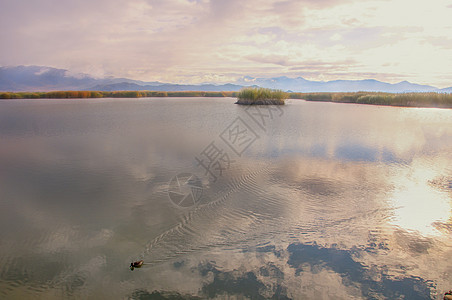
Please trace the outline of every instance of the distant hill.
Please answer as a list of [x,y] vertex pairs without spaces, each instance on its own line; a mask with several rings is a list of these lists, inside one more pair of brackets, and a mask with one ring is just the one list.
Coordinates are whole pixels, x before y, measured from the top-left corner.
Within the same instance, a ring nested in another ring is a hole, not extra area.
[[86,74],[71,75],[67,70],[40,66],[19,66],[15,67],[0,67],[0,91],[9,91],[13,92],[26,91],[47,91],[84,90],[111,91],[129,90],[134,91],[142,90],[163,91],[239,91],[244,86],[233,84],[223,84],[219,85],[215,84],[185,85],[156,82],[146,82],[122,78],[106,78],[98,79]]
[[45,91],[68,90],[87,90],[97,85],[101,86],[103,85],[123,83],[126,84],[136,84],[140,85],[145,84],[152,84],[157,85],[161,83],[157,82],[145,82],[123,78],[116,78],[110,77],[98,79],[86,74],[71,75],[67,70],[41,66],[17,66],[15,67],[0,67],[0,91]]
[[153,91],[237,91],[244,87],[243,86],[232,84],[217,85],[213,84],[189,85],[169,84],[165,84],[161,83],[157,85],[148,84],[142,85],[137,84],[133,83],[122,82],[120,83],[106,84],[102,84],[91,87],[85,90],[110,91],[119,91],[123,90],[132,91],[146,91],[144,90]]
[[452,87],[450,87],[448,88],[441,89],[438,91],[442,92],[447,93],[452,93]]
[[86,90],[111,91],[129,90],[134,91],[142,90],[159,91],[237,91],[246,86],[255,86],[297,92],[341,92],[374,91],[397,93],[404,92],[452,92],[452,88],[439,89],[433,86],[416,84],[405,81],[394,84],[379,81],[371,79],[361,80],[310,81],[301,77],[291,78],[285,76],[272,78],[256,78],[245,76],[234,82],[226,84],[217,84],[213,83],[194,85],[186,85],[156,82],[147,82],[123,78],[108,77],[99,79],[86,74],[73,75],[67,70],[41,66],[18,66],[14,67],[0,67],[0,91],[9,91],[13,92],[24,91]]
[[269,78],[260,78],[244,77],[236,83],[245,85],[256,85],[268,88],[277,89],[288,90],[296,92],[346,92],[369,91],[389,92],[393,93],[408,92],[426,92],[439,91],[438,88],[432,86],[415,84],[405,81],[393,84],[383,82],[372,79],[360,80],[350,80],[320,81],[310,81],[301,77],[293,78],[282,76],[283,77]]
[[44,91],[62,89],[75,89],[84,86],[89,86],[92,82],[92,78],[88,77],[75,78],[75,77],[66,76],[67,71],[66,70],[37,66],[19,66],[15,67],[0,67],[0,90],[5,91]]

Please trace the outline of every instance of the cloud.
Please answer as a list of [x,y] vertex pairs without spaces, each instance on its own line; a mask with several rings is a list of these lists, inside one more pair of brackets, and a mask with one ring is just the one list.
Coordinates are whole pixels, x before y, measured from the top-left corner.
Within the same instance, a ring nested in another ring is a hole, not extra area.
[[[437,3],[412,3],[405,0],[387,1],[361,1],[323,0],[284,1],[270,0],[261,1],[177,0],[138,0],[58,1],[4,0],[0,14],[1,38],[3,44],[9,46],[1,48],[0,65],[44,65],[67,69],[76,72],[94,73],[98,76],[110,75],[145,80],[154,80],[196,82],[205,74],[229,78],[232,74],[260,76],[299,75],[296,68],[305,61],[334,61],[355,60],[348,71],[358,73],[401,74],[426,83],[442,85],[446,84],[444,78],[450,78],[452,55],[448,49],[452,46],[450,39],[434,40],[430,38],[450,36],[450,24],[447,7],[451,7],[447,0],[441,0]],[[407,64],[387,66],[393,59],[387,59],[388,47],[396,58],[403,57]],[[436,68],[429,69],[426,64],[418,69],[404,67],[417,65],[432,58],[443,63],[435,63]],[[408,43],[416,47],[416,56],[405,56]]]
[[252,61],[269,64],[274,64],[282,66],[286,66],[291,65],[287,56],[275,55],[262,55],[256,54],[258,55],[250,55],[246,57],[248,59]]
[[433,36],[431,37],[426,37],[424,41],[426,42],[424,43],[430,44],[434,46],[438,47],[442,49],[452,49],[452,38],[451,38],[447,36]]

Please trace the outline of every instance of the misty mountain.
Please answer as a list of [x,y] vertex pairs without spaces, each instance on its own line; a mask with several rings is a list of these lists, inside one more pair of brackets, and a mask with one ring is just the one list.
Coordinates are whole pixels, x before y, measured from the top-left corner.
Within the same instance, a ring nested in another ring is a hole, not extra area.
[[450,88],[444,88],[439,90],[440,92],[447,93],[452,93],[452,87],[448,87]]
[[5,91],[44,91],[60,89],[74,89],[83,86],[87,86],[92,83],[92,78],[88,77],[84,77],[78,78],[66,76],[67,71],[66,70],[37,66],[19,66],[15,67],[0,67],[0,90]]
[[162,91],[239,91],[243,86],[232,84],[226,84],[218,85],[214,84],[186,85],[156,82],[147,82],[122,78],[115,78],[111,77],[98,79],[86,74],[79,74],[73,75],[67,70],[41,66],[19,66],[15,67],[0,67],[0,91],[9,91],[13,92],[26,91],[85,90],[112,91],[130,90],[133,91],[143,90]]
[[141,85],[133,83],[121,82],[122,83],[105,84],[97,85],[93,87],[86,89],[87,90],[112,91],[119,91],[123,90],[132,91],[190,91],[237,91],[244,87],[243,86],[232,84],[217,85],[213,84],[189,85],[172,84],[168,84],[160,83],[156,85],[149,84]]
[[244,77],[236,82],[244,86],[255,85],[268,88],[277,89],[288,90],[296,92],[346,92],[369,91],[389,92],[393,93],[408,92],[428,92],[439,91],[438,88],[432,86],[415,84],[404,81],[394,84],[386,83],[372,79],[360,80],[348,80],[322,81],[313,81],[307,80],[301,77],[293,78],[282,76],[283,77],[269,78],[260,78]]
[[14,67],[0,67],[0,91],[44,91],[67,90],[86,90],[97,85],[104,85],[121,83],[138,84],[138,85],[149,84],[159,85],[159,82],[146,82],[128,79],[126,78],[116,78],[110,77],[98,79],[86,74],[72,74],[67,70],[41,66],[18,66]]
[[72,74],[67,70],[41,66],[17,66],[15,67],[0,67],[0,91],[43,91],[66,90],[87,90],[110,91],[130,90],[134,91],[141,90],[164,91],[237,91],[246,86],[255,86],[297,92],[341,92],[374,91],[398,93],[403,92],[452,92],[452,88],[439,89],[433,86],[416,84],[405,81],[394,84],[379,81],[374,79],[356,80],[314,81],[307,80],[301,77],[291,78],[284,76],[272,78],[255,78],[247,76],[241,78],[235,82],[224,84],[209,83],[196,85],[188,85],[156,82],[147,82],[123,78],[108,77],[104,78],[95,78],[86,74]]

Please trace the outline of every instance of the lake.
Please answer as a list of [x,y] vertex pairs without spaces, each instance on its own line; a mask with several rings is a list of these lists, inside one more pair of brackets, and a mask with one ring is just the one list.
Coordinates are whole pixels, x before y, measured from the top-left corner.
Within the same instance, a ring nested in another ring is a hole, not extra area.
[[[452,110],[371,106],[289,100],[286,106],[238,106],[233,98],[144,98],[136,99],[0,100],[0,298],[5,299],[128,299],[361,299],[440,299],[452,286]],[[130,271],[130,262],[144,259],[143,267]]]

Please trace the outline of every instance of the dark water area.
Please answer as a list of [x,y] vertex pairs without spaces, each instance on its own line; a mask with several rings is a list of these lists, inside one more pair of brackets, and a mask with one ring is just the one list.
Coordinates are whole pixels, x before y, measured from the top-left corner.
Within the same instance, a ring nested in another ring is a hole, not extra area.
[[[386,107],[291,100],[284,106],[238,106],[232,98],[144,98],[140,99],[85,99],[0,101],[0,299],[399,299],[440,299],[452,286],[452,111],[443,109]],[[146,262],[141,268],[130,271],[130,262],[142,259]]]

